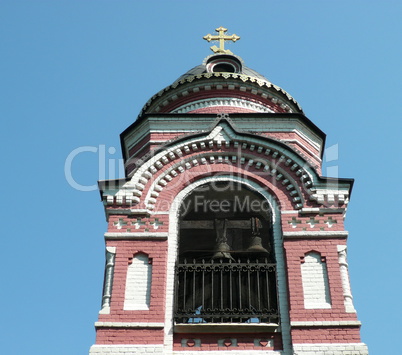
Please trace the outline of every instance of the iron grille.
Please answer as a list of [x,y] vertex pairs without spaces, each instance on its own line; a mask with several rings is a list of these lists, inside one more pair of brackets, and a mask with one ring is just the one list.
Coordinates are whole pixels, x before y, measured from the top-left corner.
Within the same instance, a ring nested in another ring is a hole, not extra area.
[[253,259],[248,258],[244,260],[219,259],[211,260],[193,260],[189,262],[185,259],[176,265],[176,288],[175,311],[175,323],[278,323],[278,314],[276,284],[276,264],[268,263],[268,259]]

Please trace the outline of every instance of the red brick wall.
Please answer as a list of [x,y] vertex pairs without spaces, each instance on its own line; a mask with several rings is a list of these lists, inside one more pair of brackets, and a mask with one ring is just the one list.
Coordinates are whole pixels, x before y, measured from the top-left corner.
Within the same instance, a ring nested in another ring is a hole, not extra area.
[[[116,253],[114,275],[113,286],[111,298],[110,314],[99,314],[99,322],[163,322],[165,315],[165,298],[167,251],[167,241],[154,239],[150,240],[107,240],[107,246],[116,247]],[[139,252],[147,254],[152,263],[151,297],[149,310],[123,310],[124,304],[126,279],[128,267],[131,258]]]
[[[292,321],[333,321],[356,320],[356,313],[345,313],[345,309],[342,284],[338,258],[337,245],[345,245],[345,238],[333,239],[323,239],[295,240],[285,239],[284,244],[287,266],[289,289],[290,317]],[[328,275],[331,300],[331,309],[304,309],[304,299],[301,272],[301,261],[305,254],[314,250],[322,255],[325,259]]]
[[187,103],[199,100],[218,97],[225,98],[235,98],[242,99],[268,107],[275,112],[282,113],[287,112],[278,105],[274,104],[271,100],[262,98],[261,96],[254,95],[249,92],[241,92],[234,90],[225,89],[215,90],[205,90],[201,89],[198,93],[192,93],[186,96],[177,99],[165,106],[161,108],[161,112],[170,112],[179,107]]
[[149,329],[139,328],[135,329],[131,328],[98,328],[97,333],[96,344],[162,344],[164,335],[163,329]]
[[317,328],[313,327],[307,328],[293,328],[291,332],[293,343],[355,343],[360,343],[360,332],[359,327],[321,327]]

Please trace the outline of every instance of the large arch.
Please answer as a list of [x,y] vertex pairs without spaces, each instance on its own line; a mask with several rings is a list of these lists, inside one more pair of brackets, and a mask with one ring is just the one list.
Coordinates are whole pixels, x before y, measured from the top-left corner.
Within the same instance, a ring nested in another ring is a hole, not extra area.
[[218,174],[248,175],[256,180],[260,180],[263,184],[264,188],[271,190],[275,188],[279,189],[283,192],[282,203],[288,200],[289,208],[300,209],[306,202],[307,196],[294,178],[284,168],[253,154],[244,154],[239,158],[236,154],[232,152],[216,154],[216,153],[209,151],[198,154],[175,161],[170,164],[169,168],[154,177],[144,198],[144,203],[147,208],[153,209],[159,197],[166,188],[170,190],[176,188],[185,183],[185,176],[189,174],[196,179],[197,175]]
[[[180,191],[175,197],[170,209],[169,216],[168,249],[168,259],[166,271],[166,289],[169,291],[166,293],[165,328],[165,334],[164,341],[165,353],[168,354],[172,351],[173,345],[174,322],[173,318],[175,267],[178,247],[180,207],[185,198],[200,186],[213,182],[234,182],[245,186],[251,190],[261,195],[267,202],[271,208],[272,216],[273,247],[274,247],[277,265],[278,298],[280,311],[280,320],[284,353],[290,353],[291,349],[289,310],[287,295],[286,267],[285,263],[282,236],[280,210],[275,198],[265,190],[260,191],[260,186],[255,182],[243,177],[233,176],[212,176],[203,178],[195,181]],[[272,354],[279,354],[283,352],[272,352]],[[248,354],[248,351],[243,352]]]

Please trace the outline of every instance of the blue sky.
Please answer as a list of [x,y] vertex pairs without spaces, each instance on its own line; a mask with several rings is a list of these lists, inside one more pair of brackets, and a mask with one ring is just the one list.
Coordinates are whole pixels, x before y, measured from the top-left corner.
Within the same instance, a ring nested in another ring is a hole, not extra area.
[[119,134],[135,120],[141,108],[150,97],[210,54],[209,44],[201,38],[221,25],[242,38],[229,48],[244,59],[246,65],[258,71],[293,95],[310,119],[327,134],[327,147],[337,146],[338,156],[330,155],[323,171],[332,172],[338,169],[340,177],[356,178],[345,224],[350,233],[348,245],[352,289],[359,319],[363,322],[362,337],[373,355],[392,354],[399,349],[401,305],[401,206],[401,131],[402,107],[400,103],[402,74],[402,1],[235,1],[37,1],[1,0],[0,5],[0,101],[2,165],[2,261],[0,342],[2,353],[9,355],[41,354],[74,355],[87,354],[95,339],[94,324],[100,306],[104,264],[104,247],[103,234],[107,228],[98,191],[78,191],[67,183],[64,171],[65,160],[75,148],[89,147],[96,152],[81,153],[72,163],[73,178],[82,185],[90,186],[103,176],[99,170],[99,152],[104,148],[108,163],[106,177],[117,178],[120,153]]

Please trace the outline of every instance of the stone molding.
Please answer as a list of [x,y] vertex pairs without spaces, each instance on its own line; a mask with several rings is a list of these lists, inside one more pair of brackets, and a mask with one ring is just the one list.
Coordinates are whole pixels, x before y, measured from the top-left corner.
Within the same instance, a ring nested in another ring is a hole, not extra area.
[[167,215],[170,213],[166,211],[151,211],[147,209],[140,209],[122,208],[118,208],[108,207],[106,210],[107,216],[112,215],[136,216],[134,215],[151,217],[154,215]]
[[285,238],[290,238],[288,239],[295,238],[311,239],[320,238],[347,238],[348,236],[348,232],[346,231],[297,231],[295,232],[283,232],[284,239]]
[[291,321],[291,326],[294,327],[328,327],[357,326],[361,327],[361,322],[359,321],[348,320],[346,321]]
[[104,234],[105,239],[167,239],[169,233],[165,232],[143,232],[108,232]]
[[294,351],[293,355],[304,355],[302,354],[311,355],[335,354],[338,355],[348,355],[352,354],[357,355],[368,355],[368,350],[366,344],[362,343],[336,343],[338,344],[330,343],[322,343],[318,344],[308,343],[302,343],[298,344],[293,344]]
[[164,328],[164,323],[158,322],[95,322],[95,327],[98,328],[104,328],[102,327],[109,328]]
[[302,208],[299,212],[302,214],[344,214],[346,210],[346,208],[320,208],[316,207],[318,208]]

